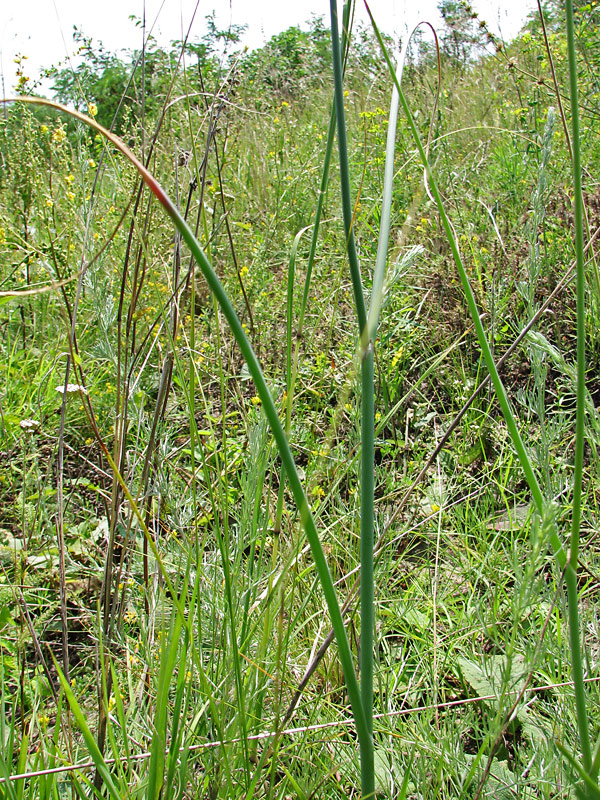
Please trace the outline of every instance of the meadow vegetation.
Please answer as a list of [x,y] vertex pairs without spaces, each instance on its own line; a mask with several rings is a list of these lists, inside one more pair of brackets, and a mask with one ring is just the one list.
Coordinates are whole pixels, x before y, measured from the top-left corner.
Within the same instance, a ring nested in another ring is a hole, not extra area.
[[[307,508],[299,509],[247,361],[188,246],[134,168],[101,133],[53,107],[3,103],[0,125],[0,798],[363,798],[356,726],[319,572],[305,534]],[[574,15],[581,130],[573,138],[565,16],[563,6],[548,2],[511,43],[502,43],[462,2],[444,0],[438,53],[429,29],[418,29],[410,48],[401,83],[432,168],[426,180],[409,121],[401,108],[397,123],[387,269],[374,348],[374,521],[373,774],[378,798],[599,798],[597,751],[588,756],[573,684],[572,599],[555,541],[568,550],[576,480],[577,328],[574,151],[580,149],[584,199],[586,388],[579,561],[576,583],[587,721],[592,748],[600,735],[599,649],[600,349],[600,268],[596,256],[600,211],[600,5],[578,3]],[[79,32],[81,64],[48,71],[54,98],[116,132],[168,193],[213,265],[260,363],[290,446],[335,587],[352,654],[361,666],[357,582],[361,569],[361,470],[364,341],[360,340],[344,225],[337,149],[332,149],[334,83],[328,19],[286,30],[252,53],[239,48],[239,28],[221,32],[209,17],[206,37],[116,56]],[[368,307],[378,248],[392,79],[375,33],[358,28],[348,37],[343,78],[353,233]],[[493,388],[435,197],[434,175],[484,327],[546,506],[538,507]],[[36,82],[20,59],[19,94],[36,93]]]

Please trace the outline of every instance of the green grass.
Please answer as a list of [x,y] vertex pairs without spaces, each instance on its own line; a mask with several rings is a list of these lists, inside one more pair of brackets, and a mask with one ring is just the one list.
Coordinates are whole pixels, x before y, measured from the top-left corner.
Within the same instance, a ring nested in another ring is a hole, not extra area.
[[[395,141],[388,113],[393,82],[376,36],[353,33],[332,77],[325,29],[284,35],[263,51],[220,69],[210,56],[183,72],[177,53],[148,52],[163,67],[148,90],[141,137],[141,96],[132,94],[116,128],[174,203],[145,175],[154,196],[115,146],[83,123],[92,100],[104,125],[115,108],[102,81],[69,85],[83,117],[32,104],[10,104],[0,126],[0,773],[0,797],[297,798],[367,796],[402,798],[595,797],[598,768],[597,611],[597,305],[594,299],[594,243],[582,249],[597,228],[594,9],[574,11],[579,99],[557,105],[543,33],[536,24],[514,42],[461,64],[443,49],[439,107],[429,124],[437,88],[437,58],[426,53],[405,67]],[[546,21],[558,85],[568,87],[567,39],[562,16]],[[586,221],[575,238],[571,152],[579,158]],[[533,327],[475,398],[469,398],[535,314]],[[116,59],[109,80],[122,92],[131,66]],[[425,189],[416,138],[427,143],[431,172]],[[578,271],[541,307],[575,260]],[[570,108],[581,109],[580,133],[571,129]],[[61,394],[68,369],[68,382],[86,389]],[[285,82],[276,76],[285,55]]]

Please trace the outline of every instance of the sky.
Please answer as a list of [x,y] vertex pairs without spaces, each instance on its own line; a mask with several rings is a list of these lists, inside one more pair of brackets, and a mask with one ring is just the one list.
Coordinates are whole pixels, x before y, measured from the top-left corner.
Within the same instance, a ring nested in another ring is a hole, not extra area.
[[[34,78],[41,68],[64,62],[74,52],[73,27],[77,26],[85,35],[103,43],[106,49],[115,52],[125,49],[140,49],[143,31],[130,17],[142,18],[144,0],[0,0],[0,75],[3,84],[0,88],[0,95],[10,96],[16,82],[14,58],[19,54],[26,55],[26,74]],[[329,7],[327,0],[145,0],[146,24],[161,44],[168,44],[186,32],[193,17],[192,38],[200,39],[205,32],[205,17],[214,10],[218,26],[225,28],[231,23],[249,26],[242,42],[252,48],[260,46],[275,34],[293,25],[303,25],[314,14],[328,17]],[[421,18],[439,24],[436,0],[370,0],[370,6],[379,27],[391,35],[402,38]],[[492,30],[509,39],[516,34],[535,4],[535,0],[473,0],[472,5],[489,24]],[[357,4],[359,17],[367,18],[360,0]]]

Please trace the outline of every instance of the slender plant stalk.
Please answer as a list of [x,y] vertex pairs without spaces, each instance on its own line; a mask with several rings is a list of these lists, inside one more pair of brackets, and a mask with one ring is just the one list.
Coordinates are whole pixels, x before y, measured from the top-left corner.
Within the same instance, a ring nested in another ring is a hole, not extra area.
[[[360,487],[360,545],[361,587],[360,595],[361,629],[360,655],[359,659],[361,700],[366,729],[363,736],[359,736],[361,787],[363,800],[375,796],[373,725],[374,598],[374,571],[373,558],[374,522],[374,346],[369,337],[365,300],[353,228],[353,210],[351,195],[344,103],[342,63],[338,29],[337,0],[330,0],[332,53],[342,204],[346,241],[359,335],[361,360],[361,464]],[[351,8],[351,0],[345,6]]]
[[331,20],[332,52],[334,79],[335,102],[337,121],[338,145],[340,165],[341,196],[346,239],[346,247],[348,255],[359,333],[359,337],[364,334],[366,323],[366,310],[359,264],[353,228],[353,209],[351,198],[344,103],[342,62],[339,41],[339,31],[336,0],[330,0]]
[[[362,397],[361,420],[361,508],[360,559],[361,564],[360,583],[361,638],[360,659],[361,695],[372,743],[373,727],[373,672],[374,650],[374,512],[374,444],[375,440],[374,397],[374,349],[373,342],[369,341],[361,362],[361,385]],[[361,764],[361,775],[363,786],[363,797],[370,797],[370,792],[374,792],[373,776],[363,774],[365,769],[373,771],[372,754],[367,754],[368,761]]]
[[566,0],[566,21],[571,109],[575,230],[576,270],[577,344],[576,424],[572,522],[569,559],[565,575],[568,599],[569,631],[572,671],[575,693],[577,719],[584,771],[590,772],[592,760],[587,713],[579,626],[577,572],[580,534],[583,466],[585,435],[586,370],[585,325],[585,283],[583,229],[583,201],[581,171],[580,133],[576,58],[572,0]]

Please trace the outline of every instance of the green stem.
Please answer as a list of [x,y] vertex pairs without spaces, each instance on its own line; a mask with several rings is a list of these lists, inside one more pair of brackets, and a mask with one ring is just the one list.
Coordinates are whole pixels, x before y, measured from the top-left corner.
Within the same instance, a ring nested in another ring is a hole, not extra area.
[[[361,615],[361,638],[360,661],[361,693],[366,720],[371,736],[373,731],[373,666],[374,644],[374,574],[373,561],[374,539],[374,344],[370,341],[361,363],[362,395],[362,408],[361,431],[362,440],[361,463],[361,528],[360,545],[361,567],[360,601]],[[372,750],[364,755],[368,762],[361,765],[362,775],[373,771]],[[364,754],[361,748],[361,761]]]
[[359,737],[361,769],[361,787],[363,799],[375,797],[373,726],[373,672],[374,626],[373,532],[374,524],[374,361],[373,342],[368,340],[366,307],[354,235],[344,103],[342,61],[340,51],[336,0],[330,0],[335,103],[337,125],[342,205],[347,249],[362,353],[361,374],[361,423],[362,439],[361,462],[361,528],[360,541],[361,575],[360,606],[361,611],[360,684],[361,700],[366,729]]
[[577,580],[577,572],[580,531],[585,428],[586,374],[585,322],[585,282],[583,232],[583,202],[581,172],[580,132],[578,98],[577,72],[572,0],[566,0],[566,19],[572,127],[573,173],[575,225],[577,324],[577,364],[575,453],[572,522],[569,561],[565,577],[567,583],[570,645],[578,727],[584,768],[586,772],[591,769],[592,760],[587,713],[579,624]]
[[366,324],[366,310],[359,265],[353,229],[353,218],[351,198],[344,104],[342,62],[339,41],[337,9],[337,0],[330,0],[331,20],[332,54],[334,77],[335,104],[337,120],[338,146],[340,163],[341,196],[346,239],[346,245],[350,268],[359,332],[362,337]]

